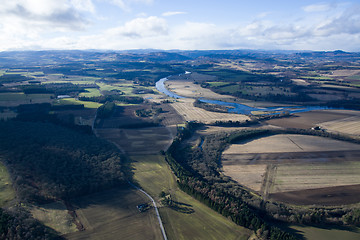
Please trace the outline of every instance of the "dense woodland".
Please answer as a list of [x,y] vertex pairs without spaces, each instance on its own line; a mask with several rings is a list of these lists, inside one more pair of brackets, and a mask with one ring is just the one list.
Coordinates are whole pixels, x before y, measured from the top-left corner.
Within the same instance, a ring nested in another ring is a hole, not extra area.
[[103,140],[101,140],[92,135],[82,133],[60,126],[51,123],[35,122],[9,121],[5,122],[0,122],[0,153],[5,164],[10,171],[15,189],[19,198],[24,201],[30,201],[39,203],[59,199],[66,199],[85,194],[105,189],[123,183],[128,172],[125,158],[121,156],[116,147]]
[[117,94],[115,95],[111,95],[92,97],[79,97],[79,100],[84,101],[89,101],[103,103],[112,101],[116,101],[124,103],[133,104],[138,104],[143,102],[145,100],[141,97],[131,96],[122,96]]

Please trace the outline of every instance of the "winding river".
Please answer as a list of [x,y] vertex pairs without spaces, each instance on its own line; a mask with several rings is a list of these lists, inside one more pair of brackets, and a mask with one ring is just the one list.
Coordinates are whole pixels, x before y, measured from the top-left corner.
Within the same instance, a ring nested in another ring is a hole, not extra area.
[[[278,114],[285,113],[283,112],[294,113],[305,112],[315,110],[319,110],[328,109],[327,107],[317,106],[296,106],[274,107],[260,108],[256,108],[241,104],[237,103],[228,102],[217,100],[213,100],[201,98],[198,100],[205,103],[215,104],[223,106],[228,107],[228,113],[246,114],[248,115],[255,111],[267,112],[265,114],[273,115]],[[166,89],[165,83],[169,78],[163,78],[156,82],[156,86],[157,90],[165,94],[170,97],[177,99],[184,98],[188,97],[181,96]],[[190,74],[190,72],[186,72],[185,74]]]

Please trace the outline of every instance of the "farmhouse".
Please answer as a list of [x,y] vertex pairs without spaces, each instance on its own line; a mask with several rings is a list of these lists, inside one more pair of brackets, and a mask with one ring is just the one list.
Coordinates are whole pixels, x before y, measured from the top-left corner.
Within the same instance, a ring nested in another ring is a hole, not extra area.
[[145,212],[147,209],[148,211],[149,205],[145,203],[146,204],[143,204],[137,205],[137,210],[138,208],[139,212]]

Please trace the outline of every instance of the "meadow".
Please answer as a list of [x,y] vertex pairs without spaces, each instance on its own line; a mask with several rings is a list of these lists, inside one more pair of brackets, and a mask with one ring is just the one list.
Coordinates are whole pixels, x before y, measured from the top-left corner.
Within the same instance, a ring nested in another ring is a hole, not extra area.
[[150,202],[144,194],[130,187],[116,188],[70,200],[76,213],[78,223],[83,227],[83,231],[78,231],[64,235],[65,238],[70,240],[83,239],[124,239],[128,240],[132,239],[136,240],[149,239],[161,239],[162,237],[155,214],[155,212],[152,208],[144,212],[139,212],[136,206],[142,204]]
[[169,239],[247,239],[252,234],[250,230],[241,227],[207,207],[190,196],[180,190],[176,184],[176,180],[165,160],[163,156],[159,155],[145,155],[141,156],[131,156],[135,173],[134,178],[141,186],[144,189],[156,199],[159,199],[159,194],[163,191],[170,194],[175,201],[181,203],[182,205],[192,209],[192,213],[185,213],[166,207],[161,207],[160,212],[167,235]]
[[27,204],[25,208],[29,211],[34,218],[40,221],[45,225],[53,229],[61,234],[66,234],[78,231],[77,227],[73,220],[72,216],[68,212],[68,210],[63,202],[59,201],[58,202],[54,202],[42,205]]

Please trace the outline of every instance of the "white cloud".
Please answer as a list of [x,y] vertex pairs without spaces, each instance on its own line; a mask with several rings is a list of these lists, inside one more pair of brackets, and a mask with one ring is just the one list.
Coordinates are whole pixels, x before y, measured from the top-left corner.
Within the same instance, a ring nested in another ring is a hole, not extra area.
[[163,35],[168,35],[168,27],[167,23],[165,19],[153,16],[146,18],[137,18],[125,23],[124,25],[119,27],[108,30],[107,34],[114,36],[119,36],[131,38],[140,38],[153,37]]
[[174,11],[168,11],[170,12],[165,12],[161,15],[165,17],[171,16],[184,14],[188,14],[186,12]]
[[[266,19],[256,20],[248,24],[240,26],[233,30],[229,41],[229,45],[241,47],[244,46],[258,46],[259,48],[270,49],[278,48],[279,49],[307,49],[311,50],[322,49],[341,49],[353,51],[359,50],[359,46],[356,46],[356,42],[360,39],[360,6],[356,5],[349,6],[345,9],[331,9],[321,5],[312,5],[306,8],[307,12],[313,11],[317,11],[316,17],[310,13],[294,20],[271,21]],[[336,14],[328,14],[329,12],[336,11]],[[329,11],[324,13],[318,11]],[[344,39],[343,43],[340,39]]]
[[74,8],[80,11],[85,11],[93,13],[95,13],[95,8],[93,3],[92,0],[70,0]]
[[136,4],[146,4],[148,5],[153,3],[155,1],[153,0],[102,0],[105,1],[110,2],[110,3],[119,7],[123,10],[126,11],[130,11],[131,9],[131,5]]
[[2,20],[3,26],[6,24],[11,26],[13,21],[15,26],[17,24],[23,26],[18,30],[28,30],[28,28],[32,28],[40,30],[56,30],[63,29],[78,30],[84,28],[89,23],[82,15],[79,11],[79,8],[91,11],[91,1],[81,1],[79,0],[75,1],[41,0],[14,0],[5,2],[0,10],[0,16]]
[[349,8],[345,11],[338,17],[333,18],[326,21],[318,26],[315,30],[315,35],[327,36],[339,34],[360,34],[360,5],[355,5],[350,8]]
[[[253,21],[235,26],[233,22],[226,25],[219,25],[207,22],[173,22],[167,17],[182,14],[188,14],[184,12],[165,12],[160,16],[149,16],[145,13],[137,14],[133,13],[134,19],[123,23],[117,27],[107,28],[101,21],[92,28],[87,17],[97,17],[95,13],[102,14],[101,9],[95,9],[94,0],[12,0],[3,2],[0,11],[0,50],[19,49],[77,49],[123,49],[146,48],[173,49],[212,49],[235,48],[284,49],[298,49],[321,50],[341,49],[349,51],[359,51],[360,33],[360,5],[338,5],[333,9],[331,4],[328,8],[320,4],[307,6],[299,10],[301,15],[294,19],[284,18],[277,20],[273,18],[274,14],[265,12],[254,16]],[[118,4],[121,8],[130,10],[136,4],[152,4],[154,0],[96,0],[96,3],[112,2]],[[108,19],[103,22],[110,22],[110,14]]]
[[326,3],[320,3],[316,4],[308,5],[304,7],[303,6],[303,10],[306,12],[322,12],[327,11],[333,8],[334,6],[334,5]]

